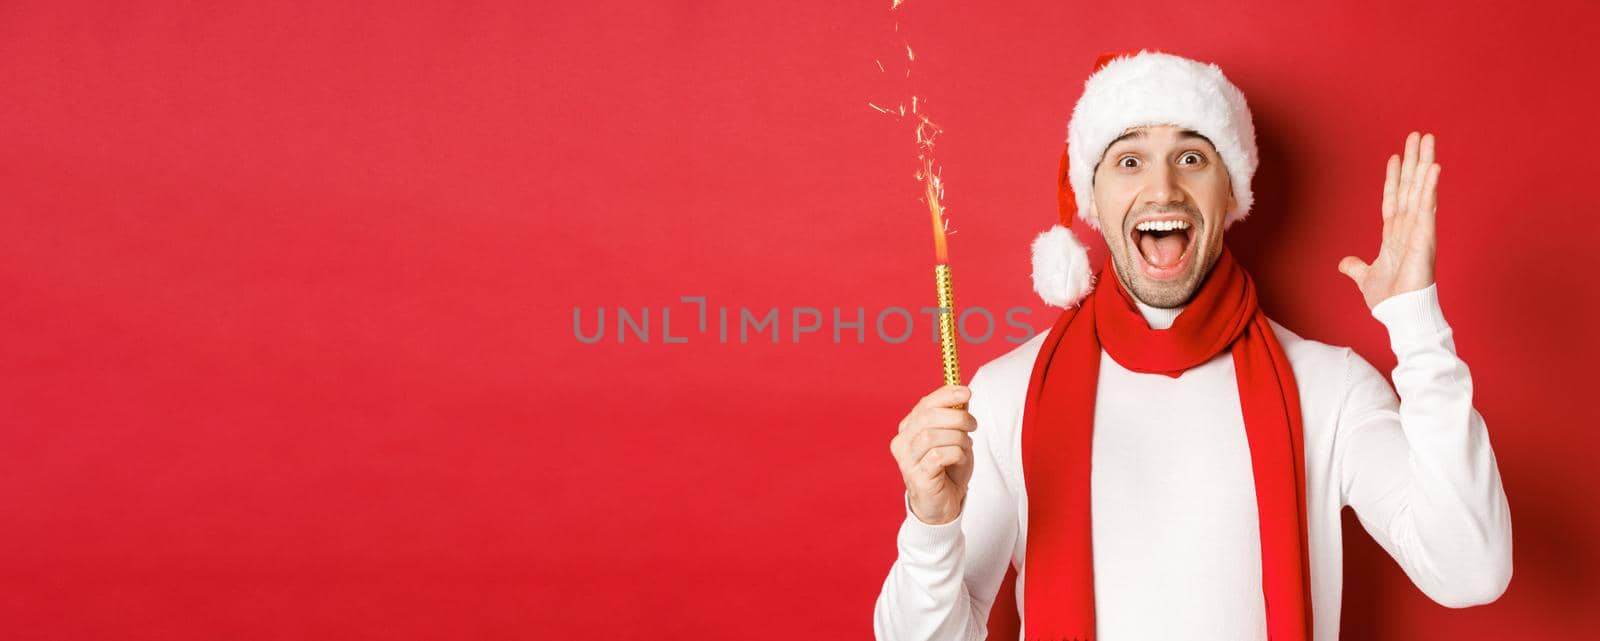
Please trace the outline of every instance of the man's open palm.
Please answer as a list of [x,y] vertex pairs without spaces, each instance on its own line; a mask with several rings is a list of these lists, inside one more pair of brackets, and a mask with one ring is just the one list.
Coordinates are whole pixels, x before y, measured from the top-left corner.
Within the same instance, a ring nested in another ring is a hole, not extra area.
[[1425,288],[1434,282],[1436,249],[1436,192],[1441,166],[1434,162],[1435,154],[1433,134],[1422,135],[1414,131],[1406,138],[1403,160],[1399,154],[1391,156],[1387,165],[1382,204],[1383,232],[1378,256],[1369,264],[1354,256],[1345,256],[1337,268],[1357,284],[1369,309],[1393,295]]

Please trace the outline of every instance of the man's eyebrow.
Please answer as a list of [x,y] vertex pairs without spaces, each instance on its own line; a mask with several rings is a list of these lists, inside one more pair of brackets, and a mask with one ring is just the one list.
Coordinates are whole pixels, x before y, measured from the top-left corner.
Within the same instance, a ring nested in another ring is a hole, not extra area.
[[[1147,131],[1143,129],[1134,129],[1123,134],[1112,141],[1107,147],[1109,147],[1125,140],[1136,138],[1143,138],[1147,136]],[[1178,134],[1179,139],[1197,139],[1212,143],[1207,137],[1193,130],[1187,129],[1183,129]]]
[[1134,138],[1142,138],[1147,136],[1147,132],[1143,129],[1135,129],[1127,132],[1116,138],[1107,145],[1108,148],[1122,141]]
[[1207,143],[1211,143],[1209,138],[1192,130],[1185,129],[1179,132],[1178,136],[1182,139],[1197,139],[1206,141]]

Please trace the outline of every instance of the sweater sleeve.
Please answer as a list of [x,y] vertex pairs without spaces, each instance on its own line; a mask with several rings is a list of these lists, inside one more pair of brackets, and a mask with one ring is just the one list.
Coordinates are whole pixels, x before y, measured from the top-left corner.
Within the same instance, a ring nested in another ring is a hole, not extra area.
[[1435,284],[1426,288],[1394,296],[1375,305],[1371,314],[1386,326],[1397,363],[1392,375],[1399,399],[1378,370],[1359,355],[1346,349],[1346,392],[1336,431],[1338,460],[1345,503],[1353,507],[1364,528],[1393,557],[1417,587],[1442,606],[1461,608],[1493,602],[1506,590],[1513,569],[1510,512],[1484,420],[1472,405],[1472,380],[1466,364],[1456,355],[1452,331],[1440,311]]
[[972,433],[974,468],[961,514],[952,522],[933,526],[918,520],[905,501],[905,517],[897,536],[898,557],[890,569],[874,608],[874,634],[879,641],[970,641],[986,638],[988,613],[1009,565],[1018,530],[1016,503],[1002,479],[994,450],[997,429],[987,412],[991,396],[982,369],[969,385],[974,392],[968,407],[979,427]]

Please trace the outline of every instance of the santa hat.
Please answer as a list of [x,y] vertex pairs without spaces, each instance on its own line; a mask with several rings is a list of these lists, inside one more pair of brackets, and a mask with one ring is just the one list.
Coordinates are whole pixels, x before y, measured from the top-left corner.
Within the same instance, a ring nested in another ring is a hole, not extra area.
[[1074,307],[1094,286],[1086,250],[1069,229],[1075,214],[1093,229],[1099,230],[1098,220],[1090,215],[1094,171],[1111,142],[1133,127],[1148,125],[1172,125],[1190,129],[1208,138],[1221,156],[1231,180],[1236,207],[1225,216],[1224,229],[1247,216],[1253,201],[1250,183],[1258,163],[1254,127],[1243,93],[1225,77],[1219,67],[1162,52],[1143,50],[1101,54],[1069,119],[1067,143],[1058,170],[1058,223],[1037,237],[1032,244],[1033,288],[1047,304],[1059,307]]

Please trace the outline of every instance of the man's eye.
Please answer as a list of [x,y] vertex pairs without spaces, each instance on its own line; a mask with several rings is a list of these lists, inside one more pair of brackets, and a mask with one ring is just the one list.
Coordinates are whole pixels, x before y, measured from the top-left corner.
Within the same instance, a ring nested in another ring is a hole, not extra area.
[[1134,168],[1138,166],[1139,160],[1131,156],[1127,156],[1119,160],[1119,166],[1126,168]]
[[1189,152],[1180,157],[1180,162],[1183,162],[1188,159],[1192,159],[1194,161],[1186,164],[1198,164],[1204,161],[1204,157],[1196,152]]

